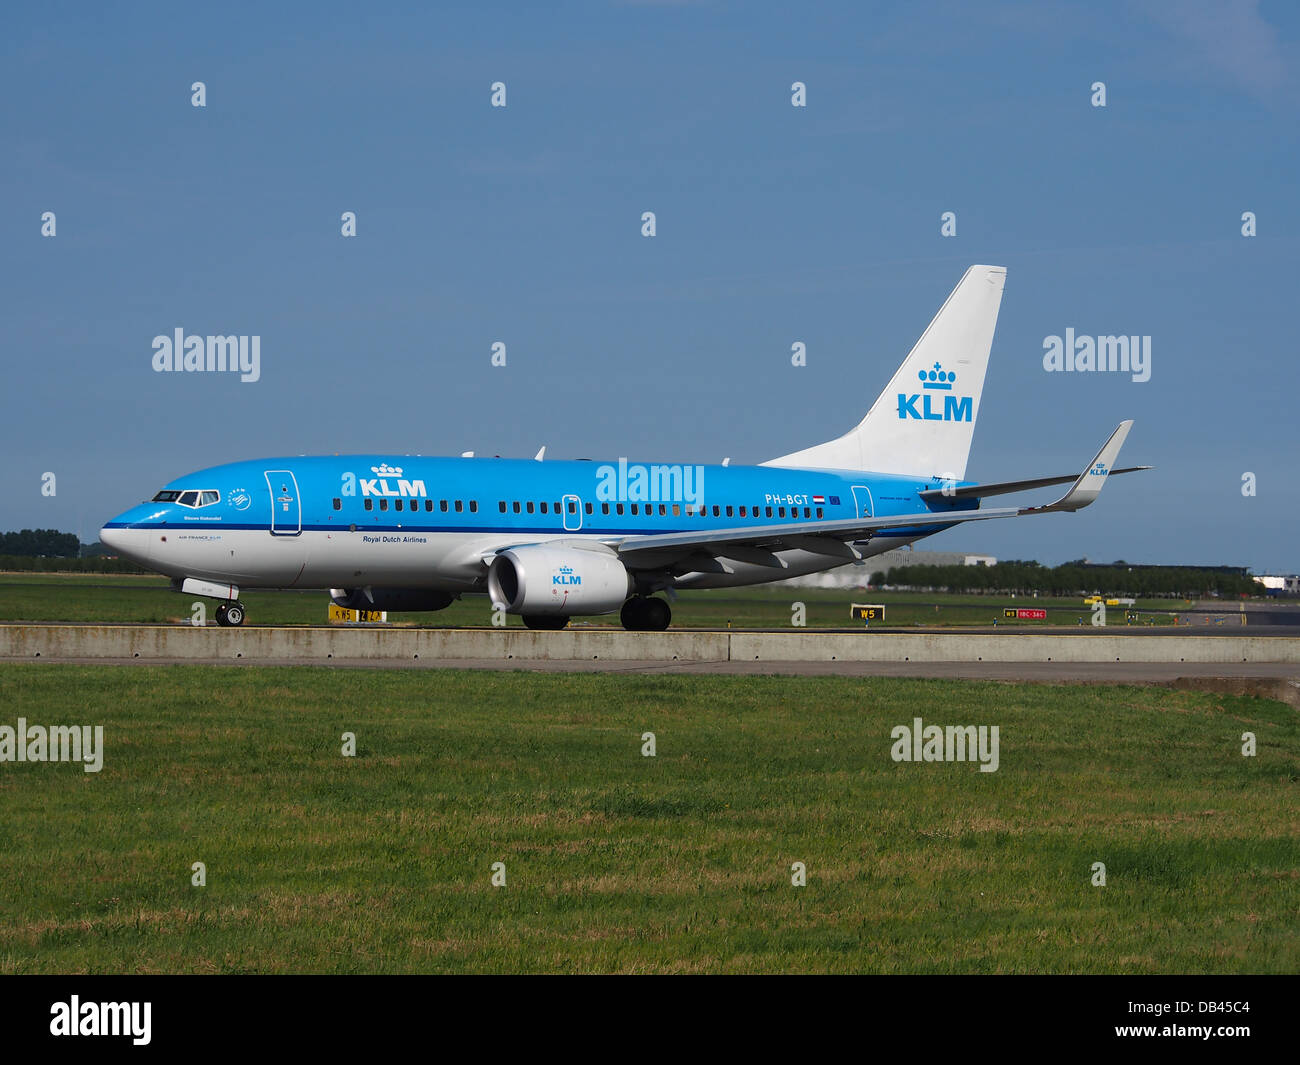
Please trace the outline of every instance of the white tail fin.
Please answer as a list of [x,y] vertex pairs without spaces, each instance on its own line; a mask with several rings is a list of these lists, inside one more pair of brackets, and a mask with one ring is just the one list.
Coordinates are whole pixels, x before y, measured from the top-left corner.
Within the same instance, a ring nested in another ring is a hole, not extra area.
[[906,474],[960,480],[964,478],[1006,275],[1004,267],[971,265],[884,390],[855,429],[837,439],[762,463],[767,466],[816,468]]

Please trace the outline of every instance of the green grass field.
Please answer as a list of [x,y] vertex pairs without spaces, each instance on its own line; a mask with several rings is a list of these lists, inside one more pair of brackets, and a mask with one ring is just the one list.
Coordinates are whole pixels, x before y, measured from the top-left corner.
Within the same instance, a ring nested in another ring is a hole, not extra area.
[[[1294,972],[1300,965],[1300,735],[1294,710],[1269,700],[1133,687],[1058,687],[888,679],[603,675],[231,667],[97,667],[0,665],[1,724],[103,724],[104,770],[90,775],[74,764],[0,763],[0,972],[167,972]],[[918,716],[935,724],[998,724],[1001,736],[999,771],[981,774],[973,763],[893,763],[889,730]],[[1241,756],[1242,732],[1258,735],[1258,756]],[[357,733],[357,757],[340,755],[343,732]],[[791,886],[791,863],[806,863],[807,887]],[[658,756],[641,756],[643,732],[656,733]],[[492,863],[505,862],[507,886],[490,886]],[[207,886],[191,886],[193,862],[206,862]],[[1093,862],[1106,863],[1107,886],[1091,886]]]
[[[807,628],[841,628],[855,624],[849,618],[850,602],[885,603],[888,627],[990,625],[994,620],[1019,627],[1090,624],[1091,612],[1079,599],[1037,599],[910,592],[848,591],[762,586],[743,589],[681,592],[672,605],[674,628],[790,628],[796,601],[804,604]],[[130,575],[0,573],[0,622],[188,623],[194,597],[171,592],[164,577]],[[248,591],[241,594],[251,625],[297,625],[326,623],[328,595],[320,591]],[[486,596],[467,596],[440,613],[390,613],[391,623],[445,627],[490,625],[491,611]],[[1172,624],[1173,612],[1188,605],[1184,600],[1139,601],[1140,624]],[[1026,606],[1047,607],[1048,621],[1003,621],[1002,608]],[[620,627],[617,614],[575,620],[574,624]],[[1111,625],[1125,625],[1123,608],[1112,608],[1108,617]],[[206,600],[207,616],[211,624],[216,601]],[[522,626],[520,618],[509,617],[508,625]]]

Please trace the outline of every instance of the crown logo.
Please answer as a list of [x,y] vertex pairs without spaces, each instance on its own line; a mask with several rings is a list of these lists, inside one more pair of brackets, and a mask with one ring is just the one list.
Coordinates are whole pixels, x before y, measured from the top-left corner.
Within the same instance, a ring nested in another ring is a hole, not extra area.
[[391,466],[386,463],[381,463],[380,465],[371,467],[372,472],[380,476],[401,476],[403,472],[403,468]]
[[922,370],[917,373],[924,389],[950,390],[956,379],[955,371],[943,371],[940,363],[936,362],[933,369],[929,371]]

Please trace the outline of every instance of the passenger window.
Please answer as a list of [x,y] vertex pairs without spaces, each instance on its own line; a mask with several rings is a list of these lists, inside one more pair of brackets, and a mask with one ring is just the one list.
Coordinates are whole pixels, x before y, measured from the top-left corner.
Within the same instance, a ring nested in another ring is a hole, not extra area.
[[395,509],[399,511],[404,510],[404,504],[402,499],[396,499],[395,502]]
[[373,500],[369,498],[365,498],[363,505],[365,510],[369,511],[373,510]]
[[548,505],[544,500],[540,504],[540,513],[544,514],[548,513]]
[[786,515],[786,510],[784,506],[778,507],[778,516],[783,519]]
[[680,504],[672,504],[672,515],[676,517],[676,516],[680,516]]
[[816,515],[818,519],[823,518],[823,507],[816,507]]
[[624,504],[618,502],[615,507],[617,515],[623,515],[624,511]]
[[714,517],[719,517],[721,513],[719,505],[713,505],[712,510]]
[[694,516],[695,512],[694,504],[687,504],[685,507],[685,516],[690,517]]
[[528,514],[533,514],[535,510],[535,503],[529,500],[526,504],[526,509]]
[[747,516],[747,507],[743,505],[739,507],[739,516],[743,518]]
[[804,509],[804,518],[807,519],[811,517],[811,513],[810,508],[806,507]]
[[608,503],[602,503],[602,514],[607,516],[610,512],[610,507]]
[[632,502],[631,507],[631,515],[638,515],[638,504]]
[[478,505],[476,500],[471,500],[470,502],[469,509],[471,513],[477,513],[478,509]]
[[521,505],[519,501],[514,501],[512,504],[514,514],[519,514],[521,511]]
[[380,511],[388,511],[388,499],[380,499]]
[[440,512],[446,513],[449,509],[447,500],[443,499],[444,500],[440,500],[439,505]]
[[332,501],[332,507],[335,512],[341,510],[341,498],[334,498]]
[[462,513],[464,508],[462,500],[456,500],[454,506],[455,511],[458,513]]
[[562,513],[562,504],[558,501],[554,503],[553,511],[556,515]]
[[499,513],[507,513],[507,505],[505,500],[499,502]]
[[774,515],[771,507],[765,507],[765,517],[770,518]]
[[729,518],[733,516],[733,507],[729,505],[730,506],[726,506],[725,511],[726,516]]
[[569,514],[577,514],[577,504],[574,502],[569,502],[567,510]]
[[426,512],[433,512],[433,499],[425,499],[424,504],[424,508]]
[[593,503],[585,503],[585,512],[588,516],[593,514]]

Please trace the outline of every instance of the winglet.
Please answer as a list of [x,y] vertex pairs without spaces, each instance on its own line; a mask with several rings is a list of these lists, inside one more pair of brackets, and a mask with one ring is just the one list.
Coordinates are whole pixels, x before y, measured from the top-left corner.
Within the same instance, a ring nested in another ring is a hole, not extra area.
[[1023,508],[1020,514],[1041,513],[1063,511],[1076,511],[1091,504],[1100,493],[1133,424],[1133,420],[1126,420],[1119,425],[1089,465],[1084,470],[1067,493],[1053,503],[1044,506]]

